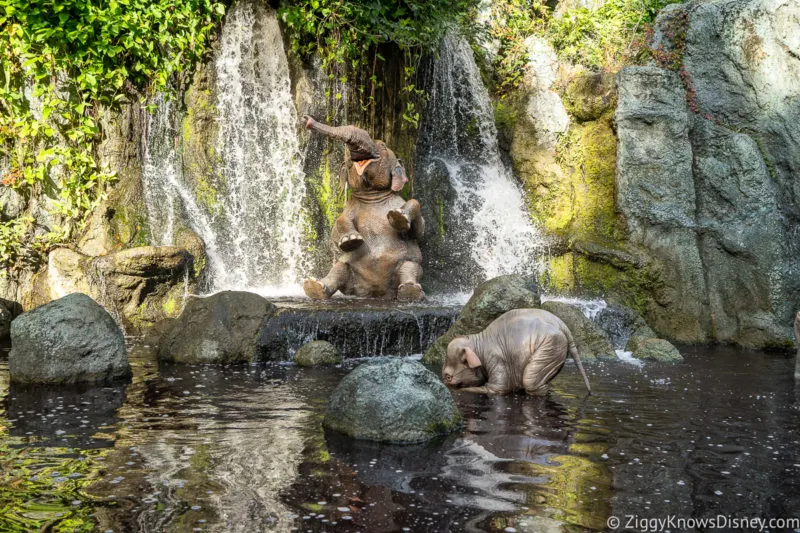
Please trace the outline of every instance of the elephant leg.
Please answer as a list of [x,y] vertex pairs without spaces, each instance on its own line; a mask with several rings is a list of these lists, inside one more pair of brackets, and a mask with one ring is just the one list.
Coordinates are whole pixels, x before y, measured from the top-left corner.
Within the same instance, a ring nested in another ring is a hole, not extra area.
[[532,395],[539,395],[544,394],[547,390],[547,385],[560,371],[563,367],[566,357],[554,354],[566,352],[566,346],[562,346],[557,342],[558,346],[541,348],[537,351],[547,353],[535,353],[523,371],[523,386],[527,394]]
[[303,288],[307,296],[311,298],[320,300],[329,298],[336,292],[345,286],[349,276],[349,266],[345,263],[336,261],[326,277],[320,280],[313,278],[307,278],[304,282]]
[[350,252],[356,249],[364,243],[363,237],[356,229],[353,222],[352,217],[346,216],[348,213],[343,213],[336,220],[332,234],[336,245],[344,252]]
[[392,227],[400,233],[408,231],[412,228],[412,223],[416,220],[421,218],[420,214],[421,210],[421,205],[416,199],[410,199],[401,208],[390,210],[387,216]]
[[397,299],[405,301],[419,301],[423,300],[425,296],[419,281],[422,277],[422,267],[418,263],[411,261],[405,261],[398,270],[398,280]]

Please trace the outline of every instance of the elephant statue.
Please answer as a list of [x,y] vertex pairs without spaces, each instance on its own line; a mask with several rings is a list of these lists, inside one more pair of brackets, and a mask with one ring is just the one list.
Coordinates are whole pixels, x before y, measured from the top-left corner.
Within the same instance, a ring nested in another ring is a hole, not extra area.
[[421,253],[418,243],[424,232],[424,223],[419,202],[413,199],[405,201],[398,193],[408,181],[402,163],[382,141],[373,140],[365,130],[352,126],[332,127],[304,115],[305,127],[346,144],[348,154],[341,177],[352,192],[332,230],[332,240],[342,253],[324,279],[307,278],[302,286],[306,295],[314,299],[327,299],[338,291],[348,295],[414,301],[422,300],[425,296],[419,281],[422,276]]
[[545,387],[561,370],[568,354],[573,358],[584,381],[588,393],[591,394],[591,388],[580,358],[572,333],[561,319],[543,309],[516,309],[507,312],[497,318],[480,333],[456,337],[449,343],[442,367],[442,378],[446,385],[468,392],[497,395],[523,390],[532,395],[537,395],[546,391]]

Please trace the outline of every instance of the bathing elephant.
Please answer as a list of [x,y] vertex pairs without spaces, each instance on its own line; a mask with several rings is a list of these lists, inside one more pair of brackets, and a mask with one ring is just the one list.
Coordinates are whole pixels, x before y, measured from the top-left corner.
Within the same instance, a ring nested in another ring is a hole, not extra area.
[[522,390],[534,395],[544,392],[546,384],[556,376],[563,366],[568,352],[573,357],[584,380],[588,392],[591,393],[589,382],[580,360],[574,339],[566,324],[553,314],[540,309],[517,309],[505,313],[496,319],[480,333],[456,337],[449,343],[442,369],[442,377],[446,385],[470,392],[489,394],[502,394]]
[[342,177],[352,192],[334,226],[332,233],[333,243],[343,252],[323,279],[309,278],[304,281],[304,292],[313,299],[327,299],[338,291],[348,295],[415,301],[423,299],[425,295],[419,282],[422,276],[421,253],[417,240],[424,234],[424,223],[419,202],[413,199],[406,201],[397,194],[408,181],[402,163],[383,142],[372,140],[367,132],[354,126],[331,127],[304,115],[305,126],[309,129],[346,143],[348,155]]

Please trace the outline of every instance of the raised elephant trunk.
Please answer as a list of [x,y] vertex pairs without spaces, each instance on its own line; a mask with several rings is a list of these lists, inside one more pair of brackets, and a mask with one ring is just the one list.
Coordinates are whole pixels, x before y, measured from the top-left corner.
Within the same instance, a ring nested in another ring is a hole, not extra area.
[[313,130],[345,143],[349,149],[352,162],[379,158],[380,154],[377,147],[369,135],[365,130],[349,125],[336,127],[327,125],[317,121],[309,116],[303,116],[307,128]]

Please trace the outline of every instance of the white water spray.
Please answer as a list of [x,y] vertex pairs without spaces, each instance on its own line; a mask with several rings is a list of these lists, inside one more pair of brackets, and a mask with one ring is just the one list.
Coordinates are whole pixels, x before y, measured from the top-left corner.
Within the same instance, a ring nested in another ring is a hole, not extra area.
[[184,179],[181,155],[181,120],[175,103],[157,99],[157,113],[149,119],[145,145],[144,192],[153,244],[174,244],[176,220],[180,219],[203,239],[208,257],[209,290],[250,289],[267,295],[290,294],[306,270],[302,229],[304,222],[302,207],[305,190],[302,161],[296,129],[297,113],[293,105],[288,63],[278,23],[273,12],[261,4],[244,1],[238,3],[228,14],[221,34],[220,51],[216,61],[216,112],[219,132],[214,150],[219,156],[214,169],[220,176],[214,182],[214,197],[200,202],[197,183],[191,186]]
[[[453,238],[461,241],[456,246],[469,248],[473,263],[482,271],[472,281],[478,281],[504,274],[536,271],[533,254],[541,245],[542,237],[530,221],[520,188],[509,168],[502,162],[488,91],[484,86],[470,46],[463,37],[449,35],[444,38],[437,58],[433,63],[429,90],[430,100],[427,106],[419,145],[422,179],[432,172],[434,167],[444,165],[454,194],[454,202],[447,206],[464,226],[450,229]],[[440,198],[426,198],[425,201],[440,201]]]

